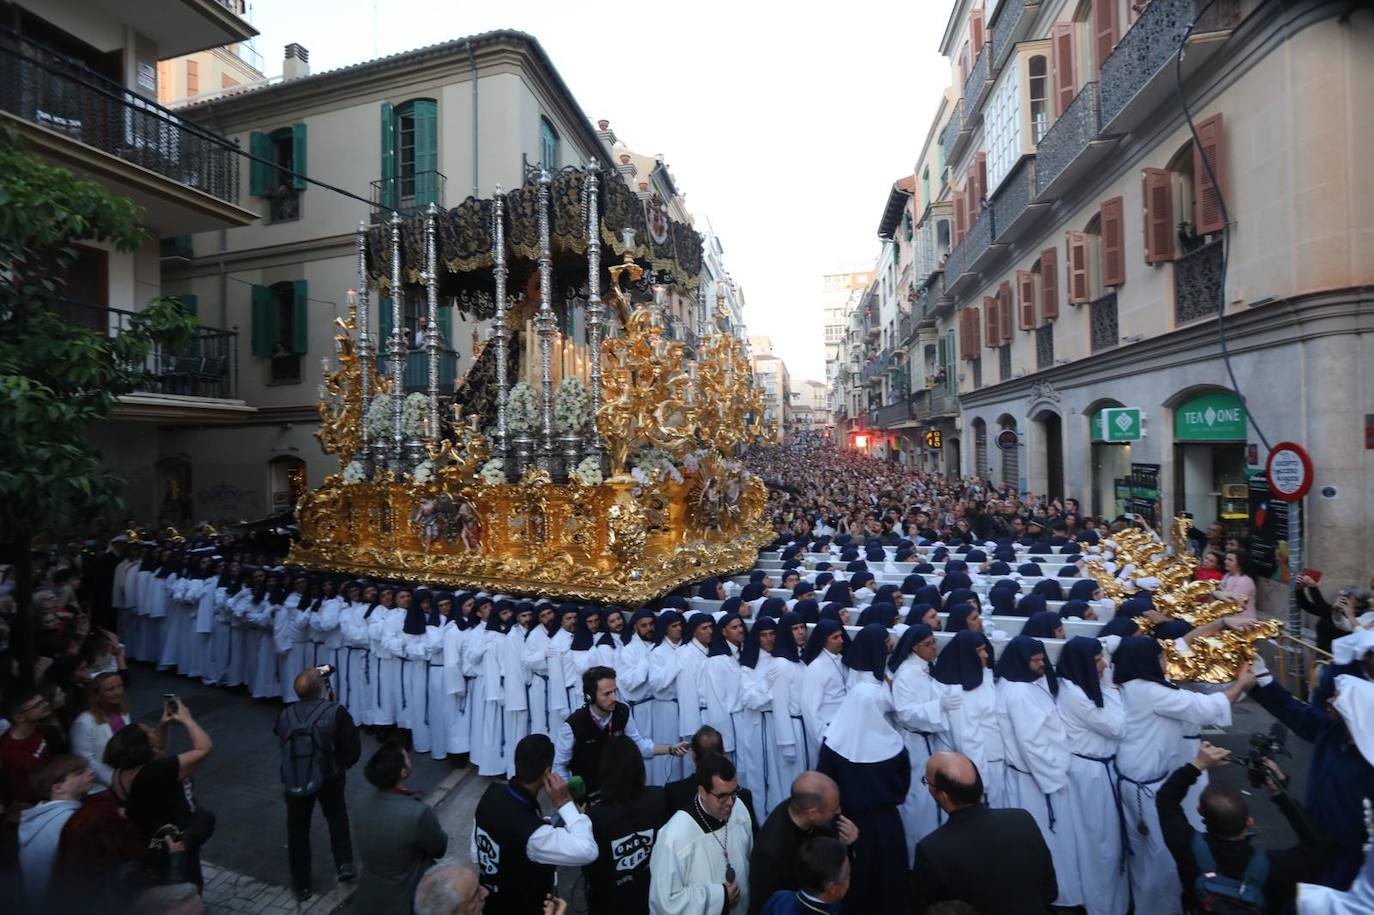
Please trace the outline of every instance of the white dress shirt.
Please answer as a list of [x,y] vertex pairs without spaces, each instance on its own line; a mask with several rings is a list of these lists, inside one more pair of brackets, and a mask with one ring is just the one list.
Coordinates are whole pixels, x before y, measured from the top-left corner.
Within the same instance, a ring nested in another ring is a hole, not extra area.
[[[571,725],[565,719],[559,726],[555,735],[555,756],[552,770],[565,779],[570,776],[569,766],[573,755],[574,741]],[[646,760],[654,756],[654,742],[641,734],[632,715],[626,722],[623,734],[635,743]],[[610,722],[610,716],[602,717],[594,706],[587,706],[594,723],[604,731]]]
[[[547,823],[539,827],[530,835],[526,845],[526,857],[532,862],[545,865],[574,867],[587,865],[595,861],[598,856],[598,850],[590,818],[579,810],[571,800],[559,807],[558,813],[564,824],[560,828]],[[479,863],[476,842],[476,825],[470,838],[470,860],[475,864]]]

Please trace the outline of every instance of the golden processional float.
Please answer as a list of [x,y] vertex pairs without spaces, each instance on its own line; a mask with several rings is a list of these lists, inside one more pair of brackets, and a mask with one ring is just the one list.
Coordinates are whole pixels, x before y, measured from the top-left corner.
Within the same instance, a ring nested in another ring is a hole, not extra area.
[[[1107,597],[1117,604],[1139,589],[1146,588],[1152,593],[1153,613],[1136,621],[1143,634],[1150,634],[1161,621],[1181,620],[1196,628],[1245,609],[1239,602],[1212,598],[1219,582],[1191,580],[1198,564],[1186,547],[1186,532],[1192,521],[1182,515],[1174,520],[1168,542],[1150,530],[1138,528],[1125,529],[1104,540],[1097,551],[1084,554],[1083,571],[1097,582]],[[1262,620],[1242,629],[1225,629],[1210,635],[1195,637],[1184,651],[1171,639],[1163,639],[1165,671],[1173,681],[1219,684],[1233,682],[1240,667],[1255,657],[1257,641],[1278,638],[1283,628],[1278,620]]]
[[[603,184],[594,161],[588,168],[530,172],[523,187],[441,212],[436,206],[409,220],[394,212],[388,224],[358,229],[359,286],[335,338],[337,368],[328,364],[319,406],[321,447],[339,457],[339,468],[296,506],[300,535],[287,561],[318,570],[568,600],[631,603],[647,601],[690,581],[749,568],[772,535],[765,522],[766,486],[735,458],[760,433],[763,414],[746,347],[731,333],[720,301],[710,331],[698,341],[668,325],[663,281],[695,284],[701,259],[700,235],[668,218],[657,199],[645,204],[614,175]],[[494,322],[491,336],[450,399],[440,392],[440,295],[452,298],[463,313]],[[408,351],[402,299],[421,296],[427,321],[422,352]],[[412,370],[423,359],[425,389],[405,394],[407,362]],[[374,295],[388,332],[383,339],[371,320]],[[620,259],[606,270],[601,263],[603,245]]]

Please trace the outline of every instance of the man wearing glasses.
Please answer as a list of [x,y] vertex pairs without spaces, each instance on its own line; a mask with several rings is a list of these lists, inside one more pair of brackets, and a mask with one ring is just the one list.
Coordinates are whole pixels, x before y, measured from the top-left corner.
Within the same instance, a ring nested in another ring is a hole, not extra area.
[[751,818],[737,802],[739,791],[734,764],[723,755],[709,754],[699,761],[696,774],[698,788],[691,806],[674,814],[660,832],[650,859],[650,911],[656,915],[709,915],[748,911],[749,858],[753,845]]

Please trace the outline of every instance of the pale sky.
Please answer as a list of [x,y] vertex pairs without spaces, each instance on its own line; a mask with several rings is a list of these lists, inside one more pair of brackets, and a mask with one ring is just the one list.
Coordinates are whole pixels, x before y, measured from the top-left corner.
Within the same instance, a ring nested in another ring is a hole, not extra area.
[[308,48],[312,73],[500,27],[522,30],[536,36],[590,119],[606,118],[625,145],[644,154],[662,153],[697,220],[708,216],[724,247],[726,267],[745,289],[749,334],[770,336],[793,377],[824,380],[820,276],[877,257],[877,224],[892,181],[911,172],[950,72],[937,47],[952,4],[949,0],[918,0],[908,3],[853,0],[840,4],[696,0],[690,3],[582,4],[571,2],[422,2],[415,0],[255,0],[251,13],[268,76],[280,74],[283,45],[295,41]]

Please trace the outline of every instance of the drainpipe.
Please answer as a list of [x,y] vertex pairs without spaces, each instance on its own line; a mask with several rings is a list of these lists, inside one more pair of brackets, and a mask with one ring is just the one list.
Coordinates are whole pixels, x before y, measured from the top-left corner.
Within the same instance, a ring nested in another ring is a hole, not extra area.
[[477,66],[471,40],[469,37],[465,42],[470,62],[471,73],[472,117],[472,195],[474,199],[479,198],[479,162],[478,158],[479,148],[478,132],[479,128],[479,98]]

